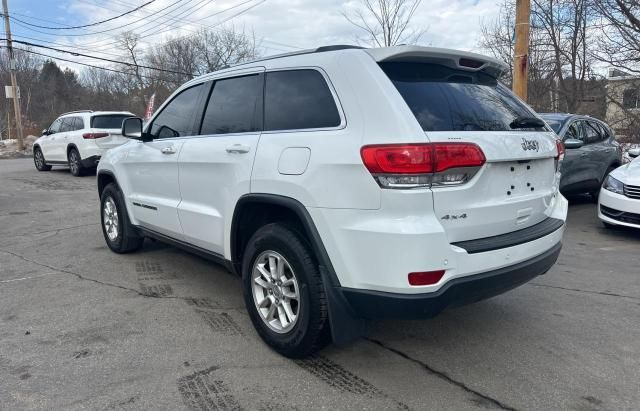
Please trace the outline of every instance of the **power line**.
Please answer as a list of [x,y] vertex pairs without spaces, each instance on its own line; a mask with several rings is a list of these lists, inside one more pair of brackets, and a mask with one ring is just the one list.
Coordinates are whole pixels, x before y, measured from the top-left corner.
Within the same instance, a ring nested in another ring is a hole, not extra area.
[[127,11],[111,18],[88,24],[79,26],[57,27],[45,26],[37,25],[30,23],[24,21],[12,16],[10,18],[33,27],[51,30],[67,30],[76,29],[94,26],[108,22],[122,17],[135,12],[156,1],[157,0],[151,0],[133,9]]
[[58,52],[70,54],[76,56],[85,57],[108,62],[113,63],[125,65],[131,67],[144,68],[174,74],[186,75],[191,76],[191,73],[181,72],[170,70],[154,67],[126,62],[94,56],[89,55],[70,51],[56,48],[34,43],[18,40],[14,40],[15,43],[17,43],[29,46],[51,50]]
[[[178,0],[173,3],[153,13],[146,16],[140,18],[132,22],[115,27],[107,29],[100,31],[84,33],[75,33],[65,34],[65,36],[74,37],[92,36],[93,35],[100,34],[124,28],[133,24],[137,23],[163,11],[179,3],[184,0]],[[19,25],[31,31],[51,36],[56,34],[39,30],[26,26],[22,23],[18,21],[13,17],[9,17],[13,20]],[[207,1],[213,1],[211,0],[204,0]]]
[[[49,58],[56,60],[63,61],[84,66],[90,67],[131,76],[136,76],[136,74],[108,68],[80,62],[66,59],[59,57],[53,56],[46,54],[37,52],[30,50],[19,48],[14,48],[14,50],[18,50],[24,52]],[[156,77],[144,75],[140,74],[139,77],[146,78],[158,81],[164,81],[161,79]],[[0,48],[7,48],[4,46],[0,46]]]

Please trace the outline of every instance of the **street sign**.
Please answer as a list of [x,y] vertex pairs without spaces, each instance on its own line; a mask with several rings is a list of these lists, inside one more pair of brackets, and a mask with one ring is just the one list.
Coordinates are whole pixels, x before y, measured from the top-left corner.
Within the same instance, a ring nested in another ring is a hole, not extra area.
[[[13,99],[15,95],[14,96],[13,87],[11,86],[5,86],[5,92],[6,98],[11,99]],[[17,91],[17,96],[19,100],[20,98],[20,89],[18,86]]]

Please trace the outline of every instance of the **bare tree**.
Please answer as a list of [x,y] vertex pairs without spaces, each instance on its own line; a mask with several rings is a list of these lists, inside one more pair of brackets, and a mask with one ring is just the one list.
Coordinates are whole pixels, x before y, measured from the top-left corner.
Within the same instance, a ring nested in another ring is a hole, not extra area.
[[631,73],[640,74],[640,0],[600,0],[593,3],[595,7],[602,17],[597,45],[595,52],[597,58],[608,65]]
[[636,0],[602,0],[595,2],[595,7],[601,16],[601,22],[599,26],[598,39],[593,53],[596,59],[612,68],[620,74],[625,75],[629,78],[621,80],[619,78],[611,81],[607,90],[608,113],[613,126],[631,142],[640,143],[640,114],[638,110],[640,104],[640,2]]
[[[593,0],[532,0],[531,31],[529,61],[529,80],[532,86],[529,101],[536,110],[543,111],[557,111],[580,112],[604,117],[604,103],[595,102],[594,94],[602,94],[602,83],[592,80],[595,76],[592,69],[594,60],[591,51],[593,45],[591,32],[587,29],[596,21],[597,16],[592,6]],[[516,0],[504,0],[498,19],[488,24],[483,22],[480,46],[511,66],[513,54],[513,35],[515,16],[514,8]]]
[[393,46],[404,43],[414,44],[417,43],[427,30],[425,29],[410,29],[410,23],[416,11],[422,0],[360,0],[360,7],[351,13],[343,12],[343,16],[352,24],[365,32],[366,39],[363,42],[379,47],[384,47]]

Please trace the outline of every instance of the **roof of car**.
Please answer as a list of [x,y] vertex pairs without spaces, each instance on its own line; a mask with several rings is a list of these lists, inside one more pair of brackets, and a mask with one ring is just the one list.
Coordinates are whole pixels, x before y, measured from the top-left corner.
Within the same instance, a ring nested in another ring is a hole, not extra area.
[[276,60],[296,58],[303,59],[295,64],[304,65],[306,58],[316,57],[318,53],[347,53],[359,52],[366,53],[377,62],[426,62],[440,64],[461,70],[473,72],[482,71],[494,76],[498,77],[508,69],[507,65],[500,61],[483,55],[458,50],[408,45],[378,48],[366,48],[350,45],[332,45],[269,56],[228,67],[197,77],[186,83],[183,87],[204,81],[213,76],[245,68],[276,65],[270,63]]
[[77,111],[73,111],[64,113],[59,116],[59,117],[63,117],[81,114],[88,114],[92,116],[101,115],[129,115],[134,116],[131,112],[125,111],[101,111],[83,110],[79,110]]

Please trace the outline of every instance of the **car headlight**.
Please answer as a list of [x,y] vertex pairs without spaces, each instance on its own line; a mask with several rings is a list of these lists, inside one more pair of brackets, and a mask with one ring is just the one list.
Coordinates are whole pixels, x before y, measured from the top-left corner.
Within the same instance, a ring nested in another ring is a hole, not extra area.
[[603,186],[604,190],[605,189],[618,194],[623,194],[624,192],[624,184],[610,175],[605,179]]

